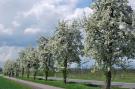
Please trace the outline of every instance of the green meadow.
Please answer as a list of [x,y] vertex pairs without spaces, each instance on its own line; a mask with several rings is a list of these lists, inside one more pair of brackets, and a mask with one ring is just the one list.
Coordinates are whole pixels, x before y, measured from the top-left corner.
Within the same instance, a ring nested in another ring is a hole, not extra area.
[[17,83],[14,81],[6,79],[1,76],[0,77],[0,89],[31,89],[31,88],[18,83]]

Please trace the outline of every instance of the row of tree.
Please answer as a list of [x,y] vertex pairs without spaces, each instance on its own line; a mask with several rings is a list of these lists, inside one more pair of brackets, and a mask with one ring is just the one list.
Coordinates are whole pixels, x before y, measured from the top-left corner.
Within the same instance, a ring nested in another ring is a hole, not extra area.
[[83,46],[81,40],[82,38],[81,33],[77,27],[76,29],[77,25],[75,21],[71,22],[67,21],[60,21],[58,25],[57,30],[54,36],[50,38],[47,38],[42,36],[38,41],[38,46],[34,48],[30,47],[27,48],[22,50],[19,54],[19,55],[18,59],[14,62],[8,61],[6,62],[4,67],[5,69],[4,73],[10,76],[14,76],[18,77],[20,74],[21,72],[22,77],[24,76],[24,72],[26,72],[27,76],[28,79],[30,75],[30,70],[34,71],[33,72],[34,79],[35,79],[38,71],[41,67],[43,68],[45,75],[45,79],[47,80],[49,71],[55,71],[56,68],[62,70],[63,74],[64,82],[66,84],[67,73],[67,69],[69,65],[73,62],[79,63],[80,62],[80,58],[79,56],[83,54],[82,52]]
[[[21,69],[22,77],[24,74],[25,69],[28,77],[29,77],[30,69],[33,68],[34,74],[34,80],[37,73],[39,67],[42,65],[44,69],[45,75],[47,80],[49,70],[53,69],[59,65],[63,72],[64,83],[66,83],[67,73],[67,69],[69,65],[73,62],[75,62],[79,63],[80,61],[80,55],[81,57],[84,53],[88,57],[90,57],[96,60],[96,69],[99,69],[103,71],[106,77],[106,80],[105,89],[110,89],[111,87],[112,69],[114,69],[118,67],[125,68],[128,61],[128,59],[134,59],[135,55],[135,28],[134,30],[135,24],[135,16],[134,12],[128,3],[128,0],[97,0],[94,3],[92,9],[93,7],[94,14],[91,15],[85,18],[81,21],[80,20],[78,25],[78,21],[62,21],[58,24],[57,29],[53,37],[49,38],[43,37],[40,38],[38,42],[39,43],[37,48],[27,48],[21,51],[18,59],[14,64],[9,67],[6,67],[10,65],[11,64],[6,63],[5,67],[8,71],[4,72],[14,75],[13,74],[8,72],[14,69],[16,72],[16,76],[18,76],[18,70]],[[80,30],[80,26],[84,30],[85,36],[85,41],[83,45],[82,41],[82,38]],[[11,66],[15,66],[16,67],[11,67]]]

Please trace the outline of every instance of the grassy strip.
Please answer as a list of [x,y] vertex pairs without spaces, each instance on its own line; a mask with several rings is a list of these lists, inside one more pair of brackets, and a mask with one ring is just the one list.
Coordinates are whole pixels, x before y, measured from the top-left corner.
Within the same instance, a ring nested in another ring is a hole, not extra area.
[[0,89],[32,89],[29,87],[27,87],[21,84],[16,83],[15,81],[9,80],[5,78],[4,79],[1,75],[0,77]]
[[[53,86],[60,87],[66,89],[101,89],[101,88],[96,86],[94,87],[95,86],[90,86],[82,84],[70,83],[69,83],[65,85],[63,82],[64,81],[57,81],[47,80],[49,81],[41,80],[33,80],[33,78],[28,79],[26,78],[20,78],[20,79],[34,82],[38,83],[45,84]],[[112,88],[115,89],[126,89],[124,88]]]

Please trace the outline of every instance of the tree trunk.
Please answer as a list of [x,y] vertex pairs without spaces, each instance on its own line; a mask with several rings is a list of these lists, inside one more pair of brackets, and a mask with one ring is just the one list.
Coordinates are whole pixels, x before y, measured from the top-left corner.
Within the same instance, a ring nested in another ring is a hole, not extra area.
[[16,69],[16,75],[14,76],[19,77],[19,69]]
[[112,75],[111,71],[107,71],[105,75],[106,76],[106,80],[105,89],[111,89],[111,81]]
[[48,78],[48,70],[46,70],[45,73],[45,79],[47,82]]
[[22,79],[24,75],[24,68],[22,68]]
[[20,70],[18,68],[17,72],[18,70],[17,74],[17,77],[20,77]]
[[66,85],[67,81],[67,59],[64,60],[64,64],[63,75],[64,82]]
[[45,80],[48,80],[48,73],[49,69],[47,64],[46,63],[45,75]]
[[29,76],[30,72],[29,68],[27,68],[27,77],[29,80]]
[[16,73],[15,77],[18,77],[18,71],[16,69]]
[[45,66],[44,70],[45,72],[45,79],[47,82],[48,78],[48,73],[49,69],[47,61],[48,63],[47,59],[44,64]]
[[35,69],[34,74],[34,81],[36,79],[37,71],[37,69]]

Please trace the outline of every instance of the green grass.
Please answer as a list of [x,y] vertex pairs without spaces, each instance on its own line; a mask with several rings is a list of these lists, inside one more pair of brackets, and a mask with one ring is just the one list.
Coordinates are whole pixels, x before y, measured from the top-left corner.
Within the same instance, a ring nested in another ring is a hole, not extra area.
[[31,88],[24,86],[15,82],[16,81],[9,80],[5,78],[4,79],[1,75],[0,78],[0,89],[31,89]]
[[[36,79],[38,80],[33,80],[33,78],[28,78],[30,79],[25,78],[21,78],[19,79],[26,80],[38,83],[45,84],[53,86],[60,87],[66,89],[102,89],[100,87],[94,86],[96,87],[88,86],[83,84],[69,83],[65,85],[63,82],[64,81],[55,81],[47,80],[49,81],[41,80]],[[112,88],[115,89],[127,89],[125,88]]]

